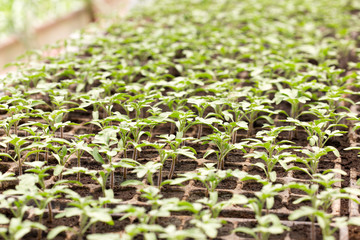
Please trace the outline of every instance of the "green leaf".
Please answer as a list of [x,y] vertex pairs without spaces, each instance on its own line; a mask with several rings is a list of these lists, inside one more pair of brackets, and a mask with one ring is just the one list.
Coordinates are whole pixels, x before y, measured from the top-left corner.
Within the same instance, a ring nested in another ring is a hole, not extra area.
[[289,220],[293,221],[305,216],[310,217],[314,214],[316,210],[310,207],[304,206],[300,207],[302,208],[296,210],[289,215]]
[[[256,166],[260,168],[265,172],[266,172],[266,169],[264,164],[260,162],[258,162],[252,165]],[[247,156],[249,156],[248,154]]]
[[53,172],[54,176],[59,176],[63,170],[64,168],[64,166],[60,165],[56,165],[54,169],[54,174]]
[[119,234],[113,233],[102,233],[100,234],[90,234],[87,236],[87,240],[97,240],[101,239],[112,240],[119,240],[121,239]]
[[104,164],[105,164],[105,162],[101,155],[100,155],[99,151],[97,147],[96,146],[93,150],[92,155],[96,161],[101,163]]
[[203,158],[205,158],[211,154],[214,153],[218,152],[212,149],[210,150],[209,150],[204,154]]
[[252,229],[244,227],[239,227],[235,229],[232,231],[237,232],[242,232],[246,234],[250,235],[255,238],[256,238],[256,232]]
[[271,209],[273,207],[274,203],[274,197],[267,197],[266,200],[266,207],[267,209]]
[[261,118],[266,120],[268,123],[273,124],[274,122],[274,120],[269,116],[264,115],[259,117],[256,119],[261,119]]
[[[16,161],[16,159],[15,159],[10,155],[6,153],[0,153],[0,156],[3,156],[9,158],[14,161]],[[2,159],[1,158],[1,160],[2,160]]]
[[311,177],[312,177],[312,176],[308,170],[304,168],[299,168],[301,167],[293,166],[295,167],[291,167],[287,169],[286,170],[286,171],[295,170],[297,170],[302,171],[306,173]]
[[11,221],[3,214],[0,214],[0,224],[4,225],[2,224],[7,224]]
[[325,170],[322,174],[324,175],[330,172],[337,173],[341,174],[342,175],[346,176],[347,174],[344,170],[338,169],[327,169],[329,170]]
[[72,229],[71,227],[63,226],[58,226],[56,227],[49,232],[47,236],[47,239],[51,239],[50,240],[55,238],[56,236],[62,232],[67,231],[73,230]]
[[350,219],[349,217],[348,223],[349,225],[353,225],[360,226],[360,217],[351,217]]
[[190,179],[188,178],[175,178],[177,179],[169,180],[170,181],[170,185],[177,185],[182,183]]
[[309,143],[311,146],[317,145],[316,144],[318,140],[318,137],[314,135],[315,136],[311,136],[309,139],[308,137]]
[[275,182],[277,178],[277,175],[275,171],[273,171],[269,173],[269,177],[272,182]]
[[237,194],[233,194],[232,198],[228,201],[232,204],[240,204],[238,205],[246,204],[248,202],[248,198],[244,195]]
[[121,186],[143,186],[144,184],[144,183],[138,180],[128,180],[123,182],[122,181]]

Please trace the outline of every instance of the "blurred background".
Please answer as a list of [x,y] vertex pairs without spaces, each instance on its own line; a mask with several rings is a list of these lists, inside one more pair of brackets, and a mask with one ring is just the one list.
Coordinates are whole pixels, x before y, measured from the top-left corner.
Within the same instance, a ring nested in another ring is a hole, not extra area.
[[0,0],[0,73],[4,71],[4,66],[9,63],[15,60],[27,51],[39,48],[66,38],[75,31],[83,28],[91,22],[99,22],[111,18],[124,16],[130,8],[134,6],[137,0]]

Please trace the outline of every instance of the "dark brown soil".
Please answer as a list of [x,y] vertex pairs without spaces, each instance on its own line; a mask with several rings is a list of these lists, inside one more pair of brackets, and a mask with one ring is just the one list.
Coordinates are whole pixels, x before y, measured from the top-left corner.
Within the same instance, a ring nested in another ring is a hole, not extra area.
[[360,226],[350,226],[348,227],[349,231],[349,239],[354,240],[360,240]]

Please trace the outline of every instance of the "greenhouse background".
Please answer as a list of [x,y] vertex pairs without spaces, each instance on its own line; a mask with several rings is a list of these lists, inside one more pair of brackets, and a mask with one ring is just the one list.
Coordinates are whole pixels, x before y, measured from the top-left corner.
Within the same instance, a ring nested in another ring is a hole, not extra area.
[[27,51],[44,47],[49,44],[54,44],[59,40],[63,40],[71,34],[83,28],[92,21],[103,19],[118,18],[123,16],[132,8],[137,4],[138,0],[33,0],[29,1],[23,0],[1,0],[0,5],[0,63],[1,67],[13,61],[18,57]]

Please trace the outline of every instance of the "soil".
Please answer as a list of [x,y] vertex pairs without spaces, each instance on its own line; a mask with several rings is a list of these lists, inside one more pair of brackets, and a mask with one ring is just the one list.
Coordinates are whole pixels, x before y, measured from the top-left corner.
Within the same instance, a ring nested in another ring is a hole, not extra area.
[[351,226],[347,227],[349,228],[349,239],[354,240],[360,240],[360,226]]
[[[242,193],[249,197],[254,197],[253,193],[262,189],[263,185],[254,181],[239,182],[236,178],[232,177],[220,182],[217,188],[219,195],[219,201],[229,200],[234,193]],[[194,202],[206,196],[206,190],[203,184],[197,181],[183,183],[188,189],[178,186],[170,186],[166,185],[161,188],[161,195],[165,198],[176,198]],[[218,237],[228,236],[236,226],[255,226],[253,220],[254,214],[243,206],[237,206],[236,210],[223,210],[219,216],[231,219],[219,229]],[[275,197],[275,203],[270,212],[277,214],[281,220],[287,220],[289,212],[297,209],[302,206],[308,206],[310,202],[303,202],[299,204],[293,204],[294,200],[304,195],[302,191],[291,188],[289,197],[285,198],[281,195]],[[227,157],[225,163],[225,169],[237,169],[246,171],[252,175],[258,175],[265,179],[265,174],[260,168],[250,165],[261,160],[252,160],[249,164],[242,151],[238,150],[231,152]],[[136,187],[121,187],[120,184],[124,181],[121,169],[116,169],[114,194],[116,199],[121,199],[123,204],[127,202],[146,204],[146,200],[139,196]],[[335,139],[328,142],[329,145],[335,145],[340,151],[341,159],[340,164],[342,169],[349,174],[351,169],[360,170],[357,160],[357,151],[343,151],[345,147],[349,146],[349,138],[345,138]],[[86,174],[81,174],[82,187],[71,183],[69,188],[84,197],[90,194],[95,198],[102,197],[101,189],[96,181]],[[278,164],[274,169],[277,174],[277,182],[282,183],[290,181],[309,183],[310,178],[307,174],[300,171],[293,171],[289,179],[290,173],[286,171]],[[287,235],[292,239],[300,239],[309,238],[309,225],[294,224],[290,231],[280,235],[272,236],[271,239],[285,239]],[[193,171],[202,166],[200,161],[180,157],[175,167],[175,176],[186,172]],[[131,222],[127,220],[116,221],[112,227],[99,222],[96,226],[96,232],[120,232]],[[337,158],[334,154],[330,153],[319,162],[319,171],[334,168]],[[102,169],[101,163],[96,162],[89,155],[85,154],[81,159],[81,166],[91,170],[98,170]],[[143,164],[149,161],[157,160],[158,152],[149,148],[142,150],[138,161]],[[172,218],[159,219],[159,224],[165,226],[170,223],[180,227],[184,224],[180,213],[174,214]],[[215,149],[213,145],[187,142],[186,145],[192,147],[198,151],[198,158],[201,159],[202,155],[209,149]],[[10,171],[17,173],[17,164],[9,160],[4,159],[0,165],[0,171],[4,173]],[[60,219],[51,224],[45,223],[49,229],[58,224],[77,226],[77,219]],[[293,140],[297,145],[306,146],[307,142],[305,132],[299,130]],[[62,211],[70,201],[64,199],[58,199],[52,202],[53,210]],[[88,132],[88,128],[81,126],[75,126],[67,129],[67,134]],[[341,200],[341,216],[349,216],[349,200]],[[351,226],[349,228],[350,239],[360,239],[360,228]],[[18,182],[9,181],[1,185],[3,190],[14,188]],[[165,180],[171,165],[171,160],[165,162],[163,172],[163,179]],[[77,160],[74,156],[66,166],[67,170],[77,166]],[[341,186],[345,187],[349,186],[350,176],[344,176]],[[217,163],[216,155],[211,155],[204,161]],[[72,175],[64,175],[63,178],[67,180],[76,180],[76,174]],[[130,170],[126,179],[139,179]],[[36,239],[36,232],[32,232],[27,235],[27,239]],[[58,162],[51,156],[48,163],[54,166]],[[61,233],[57,239],[71,239]],[[155,128],[156,134],[163,133],[162,129]],[[235,233],[240,237],[250,237],[242,233]],[[249,219],[248,222],[237,222],[238,219]],[[296,221],[310,222],[305,217]],[[157,174],[154,174],[154,182],[157,182]],[[321,240],[321,234],[319,228],[317,234]],[[72,119],[76,119],[76,115],[71,115]],[[127,156],[132,156],[130,149]],[[39,158],[45,158],[42,153]],[[303,167],[301,163],[294,164]],[[24,171],[28,168],[24,165]],[[165,129],[170,128],[165,125]]]

